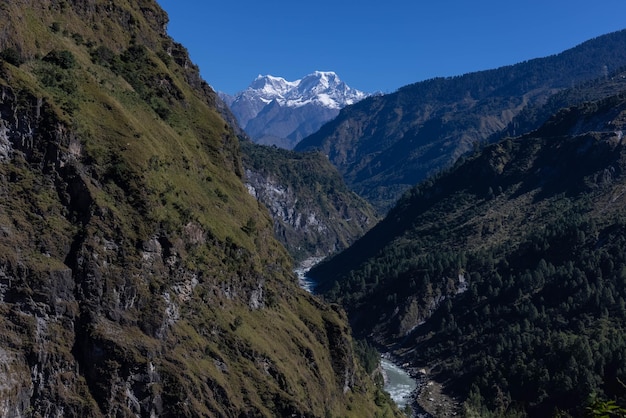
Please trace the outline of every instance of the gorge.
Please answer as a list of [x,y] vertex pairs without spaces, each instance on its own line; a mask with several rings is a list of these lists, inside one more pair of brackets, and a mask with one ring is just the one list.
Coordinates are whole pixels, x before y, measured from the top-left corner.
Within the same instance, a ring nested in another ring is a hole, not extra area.
[[[9,417],[299,417],[401,417],[405,393],[418,389],[420,406],[437,416],[438,396],[455,401],[454,412],[470,417],[583,417],[590,411],[626,407],[626,151],[626,31],[612,33],[556,55],[488,71],[425,81],[351,104],[292,150],[254,144],[218,95],[200,76],[186,49],[166,34],[168,16],[154,1],[0,0],[3,27],[0,37],[0,414]],[[388,376],[385,393],[379,366]],[[407,379],[394,364],[413,373]]]
[[[406,411],[410,410],[417,405],[417,398],[419,381],[413,376],[411,376],[411,372],[395,362],[387,355],[383,353],[380,359],[380,369],[384,382],[384,389],[400,409]],[[298,277],[299,283],[302,288],[308,292],[315,293],[315,280],[307,276],[309,270],[322,260],[321,258],[309,258],[301,263],[294,271]],[[409,405],[410,409],[405,408]]]

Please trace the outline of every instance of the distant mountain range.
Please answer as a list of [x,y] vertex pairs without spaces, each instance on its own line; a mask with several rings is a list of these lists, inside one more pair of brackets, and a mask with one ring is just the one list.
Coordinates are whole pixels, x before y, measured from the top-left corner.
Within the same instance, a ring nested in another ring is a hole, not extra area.
[[387,211],[407,189],[451,164],[479,144],[495,141],[503,135],[518,135],[524,131],[537,128],[550,116],[549,112],[535,113],[546,101],[556,93],[588,80],[608,76],[626,64],[626,30],[595,38],[557,55],[530,60],[517,64],[455,77],[431,79],[403,87],[394,93],[369,97],[343,109],[339,116],[326,124],[315,133],[299,142],[295,151],[320,150],[339,169],[350,188],[370,201],[380,211]]
[[231,109],[239,124],[254,142],[267,145],[274,145],[291,150],[300,140],[316,131],[326,122],[337,116],[340,109],[364,99],[368,94],[350,87],[333,72],[317,71],[298,80],[288,81],[283,78],[270,75],[259,75],[246,90],[231,96],[220,92],[220,96]]

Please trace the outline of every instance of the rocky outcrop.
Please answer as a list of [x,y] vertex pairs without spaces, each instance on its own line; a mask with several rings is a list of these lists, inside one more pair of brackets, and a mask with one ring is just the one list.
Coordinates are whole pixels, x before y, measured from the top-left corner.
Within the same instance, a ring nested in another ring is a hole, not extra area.
[[[362,416],[363,409],[382,409],[373,403],[375,389],[355,361],[345,317],[297,287],[289,255],[273,237],[272,222],[265,209],[249,195],[242,181],[243,172],[237,134],[221,116],[214,92],[199,79],[184,50],[163,34],[164,15],[155,2],[122,3],[95,2],[59,2],[0,4],[7,26],[17,29],[0,46],[22,44],[25,63],[0,61],[0,350],[0,416],[83,417],[187,416],[244,417],[351,415]],[[20,38],[25,33],[39,33],[37,44]],[[349,376],[348,392],[344,394],[346,370]],[[23,20],[23,13],[31,13],[33,19]],[[112,35],[102,42],[104,31]]]
[[323,155],[316,154],[300,154],[271,147],[257,145],[246,142],[242,144],[244,159],[246,185],[250,194],[267,207],[274,222],[274,235],[282,242],[298,262],[308,258],[321,258],[346,248],[376,223],[377,216],[369,204],[347,189],[337,172]]

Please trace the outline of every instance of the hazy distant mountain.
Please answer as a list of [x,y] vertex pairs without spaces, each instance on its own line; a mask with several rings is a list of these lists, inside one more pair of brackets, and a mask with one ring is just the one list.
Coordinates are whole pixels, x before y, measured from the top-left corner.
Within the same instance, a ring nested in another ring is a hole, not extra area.
[[[523,133],[514,122],[516,116],[544,102],[554,94],[584,81],[606,76],[626,64],[626,30],[593,39],[562,53],[492,70],[477,72],[456,77],[432,79],[406,86],[391,94],[370,97],[342,110],[341,114],[296,146],[297,151],[320,149],[340,171],[351,188],[374,204],[380,210],[387,210],[405,190],[434,173],[450,165],[460,156],[471,150],[477,144],[493,138],[505,129],[514,136]],[[523,127],[533,129],[546,120],[540,118]]]
[[221,93],[222,99],[229,105],[240,125],[256,143],[278,146],[289,149],[293,148],[300,140],[316,131],[326,122],[337,116],[341,108],[355,103],[368,96],[368,94],[349,87],[333,72],[317,71],[295,81],[288,81],[283,78],[269,75],[259,75],[247,89],[232,96]]

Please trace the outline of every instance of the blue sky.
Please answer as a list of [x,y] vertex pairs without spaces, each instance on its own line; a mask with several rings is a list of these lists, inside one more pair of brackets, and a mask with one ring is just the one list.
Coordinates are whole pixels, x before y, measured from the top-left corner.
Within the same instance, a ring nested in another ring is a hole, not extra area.
[[404,85],[439,76],[452,76],[516,63],[561,52],[594,37],[626,28],[626,0],[620,0],[530,0],[513,2],[489,0],[462,1],[458,0],[320,0],[312,2],[273,0],[260,1],[236,0],[157,0],[170,17],[167,33],[189,50],[192,59],[200,68],[202,77],[216,90],[232,94],[246,88],[256,76],[269,74],[293,81],[316,70],[333,71],[350,86],[364,91],[389,93]]

